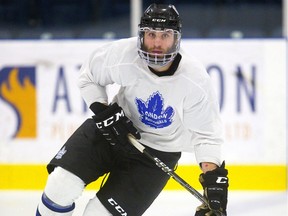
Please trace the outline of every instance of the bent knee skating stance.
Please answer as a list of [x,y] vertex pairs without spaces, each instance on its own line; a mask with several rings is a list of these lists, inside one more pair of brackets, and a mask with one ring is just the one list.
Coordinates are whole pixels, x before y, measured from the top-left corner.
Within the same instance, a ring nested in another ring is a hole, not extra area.
[[67,216],[72,215],[73,211],[75,207],[75,203],[74,203],[77,198],[81,196],[83,190],[85,185],[83,181],[78,177],[70,172],[60,167],[56,167],[52,173],[48,177],[47,183],[43,193],[39,204],[37,210],[37,216]]

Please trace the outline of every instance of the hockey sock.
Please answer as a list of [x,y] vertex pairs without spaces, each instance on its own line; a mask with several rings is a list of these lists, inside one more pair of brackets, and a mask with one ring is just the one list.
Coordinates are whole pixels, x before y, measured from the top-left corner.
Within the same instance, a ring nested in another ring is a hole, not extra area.
[[[42,211],[51,212],[50,214],[53,215],[59,215],[64,216],[72,215],[72,213],[75,207],[75,203],[73,201],[73,204],[68,206],[61,206],[55,203],[47,197],[45,193],[43,193],[42,198],[41,200],[44,205],[47,209]],[[41,215],[38,208],[37,209],[36,216],[41,216]],[[47,215],[46,213],[45,215]]]

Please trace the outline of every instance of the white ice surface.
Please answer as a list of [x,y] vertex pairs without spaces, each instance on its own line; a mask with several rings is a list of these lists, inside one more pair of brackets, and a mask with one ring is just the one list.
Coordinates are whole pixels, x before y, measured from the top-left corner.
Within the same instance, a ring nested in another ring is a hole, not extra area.
[[[231,191],[229,195],[228,216],[288,216],[288,209],[287,192],[252,192],[248,191],[242,192]],[[193,216],[196,206],[199,205],[199,201],[186,191],[163,191],[152,205],[145,213],[144,216]],[[35,215],[35,211],[42,192],[40,191],[0,191],[0,216],[31,216]],[[73,216],[81,216],[86,204],[90,198],[94,196],[95,192],[90,190],[84,192],[81,198],[78,199],[76,203],[76,208]]]

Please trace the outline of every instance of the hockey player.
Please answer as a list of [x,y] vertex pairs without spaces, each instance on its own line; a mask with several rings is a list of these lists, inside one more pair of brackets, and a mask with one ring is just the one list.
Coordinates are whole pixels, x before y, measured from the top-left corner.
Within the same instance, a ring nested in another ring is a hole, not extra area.
[[[95,115],[88,119],[77,129],[47,166],[49,176],[36,215],[49,216],[65,216],[72,215],[75,206],[74,201],[80,196],[86,185],[109,173],[107,180],[99,190],[94,198],[89,201],[84,211],[84,216],[128,215],[133,216],[140,216],[148,209],[167,183],[169,177],[154,164],[128,142],[127,134],[131,134],[150,151],[170,167],[175,167],[183,151],[195,152],[195,157],[203,172],[199,177],[210,206],[201,206],[196,209],[196,216],[212,215],[210,209],[219,210],[226,214],[228,180],[227,172],[221,159],[222,129],[218,106],[209,77],[202,64],[192,58],[180,48],[181,30],[181,22],[176,8],[172,5],[160,5],[152,4],[146,10],[141,18],[138,37],[114,41],[96,49],[89,58],[82,66],[79,81],[79,87],[84,100]],[[111,104],[107,104],[107,95],[104,87],[115,82],[121,88]]]

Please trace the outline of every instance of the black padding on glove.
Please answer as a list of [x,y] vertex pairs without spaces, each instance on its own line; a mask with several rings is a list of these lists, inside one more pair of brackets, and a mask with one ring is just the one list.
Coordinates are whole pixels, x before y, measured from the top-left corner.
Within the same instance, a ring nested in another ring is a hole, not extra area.
[[108,105],[106,105],[102,103],[98,102],[95,102],[91,104],[89,108],[92,110],[95,115],[97,115],[102,112],[108,108]]
[[228,172],[226,168],[225,170],[225,162],[223,162],[221,166],[211,171],[207,171],[204,175],[204,173],[200,174],[199,180],[204,190],[204,195],[207,199],[208,200],[209,208],[213,210],[219,210],[223,212],[226,212],[227,203],[228,189],[229,183],[228,176],[227,178]]
[[103,111],[98,114],[99,115],[92,116],[96,124],[97,129],[99,130],[108,142],[112,145],[120,144],[124,145],[128,144],[128,136],[127,138],[128,133],[131,133],[136,139],[140,139],[141,138],[140,134],[136,128],[133,125],[132,121],[126,117],[124,112],[122,108],[116,103],[112,104],[114,105],[109,106]]

